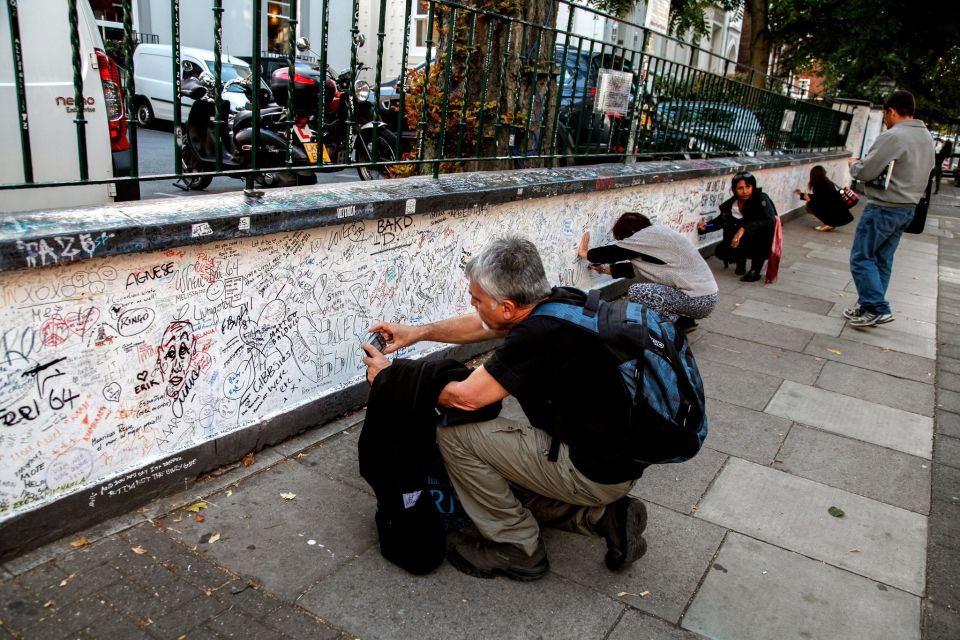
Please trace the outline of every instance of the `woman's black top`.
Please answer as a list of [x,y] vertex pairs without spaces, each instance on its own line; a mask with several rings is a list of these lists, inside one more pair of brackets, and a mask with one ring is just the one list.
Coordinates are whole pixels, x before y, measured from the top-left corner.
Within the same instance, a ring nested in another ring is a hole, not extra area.
[[842,226],[852,221],[853,217],[834,183],[827,178],[812,185],[812,191],[809,195],[809,200],[806,205],[807,210],[820,220],[823,224],[835,227]]

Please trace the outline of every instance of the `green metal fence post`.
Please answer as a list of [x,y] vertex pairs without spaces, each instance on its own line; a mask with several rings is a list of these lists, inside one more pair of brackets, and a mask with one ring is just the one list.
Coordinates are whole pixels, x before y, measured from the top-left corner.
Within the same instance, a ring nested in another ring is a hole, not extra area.
[[[253,9],[252,34],[251,69],[259,78],[261,54],[261,17],[262,5],[261,0],[251,0]],[[252,138],[251,143],[250,169],[259,170],[259,130],[260,114],[259,87],[258,83],[258,90],[252,92],[252,121],[255,125],[251,127]],[[254,172],[248,172],[245,177],[245,183],[244,194],[247,199],[256,199],[262,197],[263,192],[255,189],[254,184],[255,176]],[[288,101],[292,99],[292,95],[288,95]]]
[[[576,8],[573,6],[569,6],[567,26],[565,33],[563,49],[560,64],[560,75],[557,84],[557,93],[554,105],[554,119],[550,138],[551,140],[550,156],[553,157],[557,155],[557,136],[559,131],[561,102],[564,92],[566,77],[568,55]],[[547,166],[553,167],[553,163],[552,158]],[[565,138],[569,137],[564,126]],[[566,139],[563,146],[566,147]]]
[[467,45],[467,53],[465,63],[465,72],[463,82],[463,95],[458,132],[456,155],[458,159],[462,156],[462,151],[465,132],[468,108],[467,89],[471,59],[475,48],[474,44],[477,16],[477,12],[470,12],[470,26]]
[[427,124],[427,110],[429,94],[430,70],[433,43],[434,9],[434,2],[430,2],[428,6],[428,20],[426,46],[426,53],[424,65],[424,76],[421,95],[422,99],[417,145],[417,160],[422,162],[425,154],[424,141]]
[[323,135],[325,124],[325,116],[327,77],[327,52],[329,41],[329,6],[330,0],[323,0],[320,59],[320,63],[322,78],[318,101],[318,129],[316,136],[318,144],[317,161],[317,167],[322,166],[324,162],[325,142],[323,139]]
[[453,64],[453,44],[456,37],[457,8],[453,8],[451,12],[449,26],[447,34],[447,51],[446,51],[444,88],[443,93],[444,97],[441,115],[438,146],[439,151],[437,161],[434,165],[433,178],[438,178],[442,161],[445,156],[445,143],[451,80]]
[[407,74],[407,70],[409,51],[409,31],[410,19],[412,8],[412,0],[405,0],[403,37],[400,73],[398,79],[398,120],[396,134],[396,143],[395,156],[399,159],[401,154],[403,135],[403,130],[406,119],[405,105]]
[[137,131],[138,127],[135,115],[135,105],[134,101],[136,93],[133,63],[133,50],[132,4],[131,0],[123,0],[123,24],[124,36],[123,41],[124,55],[128,69],[124,91],[124,101],[126,113],[127,131],[129,146],[130,168],[130,178],[139,178],[138,155],[138,138]]
[[[215,164],[217,173],[222,171],[222,144],[221,133],[224,122],[222,112],[222,94],[223,90],[221,57],[222,53],[222,0],[214,0],[213,8],[214,22],[214,53],[215,113],[214,124],[215,128],[214,132]],[[255,83],[255,91],[259,88]]]
[[74,103],[76,115],[75,119],[77,134],[78,155],[80,180],[86,181],[89,177],[85,124],[87,124],[85,116],[85,101],[83,93],[83,83],[79,34],[77,4],[78,0],[67,0],[72,56],[74,95]]
[[13,58],[13,69],[18,111],[20,123],[18,128],[20,137],[22,165],[25,183],[33,183],[32,159],[30,143],[29,126],[23,65],[23,55],[22,44],[19,27],[19,14],[17,0],[7,0],[8,18],[11,37],[11,46]]
[[495,22],[491,17],[485,16],[487,27],[487,34],[485,42],[484,55],[484,60],[481,83],[480,104],[477,127],[477,138],[475,146],[474,156],[479,158],[485,145],[484,124],[484,118],[486,111],[486,107],[488,86],[488,82],[493,60],[493,56],[488,54],[492,47],[494,28]]
[[180,39],[180,0],[171,0],[171,7],[172,93],[171,97],[173,109],[174,137],[173,143],[174,147],[174,170],[179,179],[183,173],[182,150],[181,146],[184,140],[184,135],[181,129],[181,101],[180,92],[181,88],[180,65],[181,48]]
[[387,0],[380,0],[380,5],[377,36],[377,52],[374,85],[376,88],[376,92],[374,96],[372,151],[371,159],[374,163],[378,162],[379,150],[379,129],[381,125],[380,110],[380,88],[382,69],[383,43],[385,38],[386,6]]
[[288,10],[291,15],[287,16],[288,30],[287,52],[288,56],[288,101],[285,120],[286,138],[284,161],[285,166],[290,169],[292,165],[293,128],[295,123],[293,103],[295,87],[296,65],[296,46],[298,21],[297,16],[298,11],[297,0],[288,0]]

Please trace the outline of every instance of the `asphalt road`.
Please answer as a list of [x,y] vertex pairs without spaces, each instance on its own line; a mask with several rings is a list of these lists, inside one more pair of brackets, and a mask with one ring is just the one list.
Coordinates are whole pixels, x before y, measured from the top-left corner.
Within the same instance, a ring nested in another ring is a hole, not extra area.
[[[137,142],[139,170],[141,177],[156,175],[170,174],[174,172],[174,138],[171,124],[159,123],[153,128],[137,130]],[[244,185],[244,181],[234,178],[220,177],[214,179],[208,187],[201,191],[186,191],[174,186],[174,181],[170,179],[156,180],[144,180],[141,184],[141,200],[182,197],[191,197],[197,195],[241,191]],[[318,173],[318,183],[333,183],[354,182],[360,180],[357,171],[350,169],[345,169],[341,171],[329,173]]]

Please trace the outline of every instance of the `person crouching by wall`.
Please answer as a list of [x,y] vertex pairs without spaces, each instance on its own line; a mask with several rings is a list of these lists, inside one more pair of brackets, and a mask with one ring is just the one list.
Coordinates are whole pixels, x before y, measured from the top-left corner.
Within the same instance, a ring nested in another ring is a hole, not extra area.
[[836,185],[827,176],[825,168],[820,165],[815,165],[810,171],[808,186],[809,192],[803,192],[799,189],[794,189],[794,193],[806,202],[805,210],[818,218],[823,224],[814,228],[816,231],[827,232],[832,231],[837,227],[845,225],[851,222],[853,218]]
[[718,298],[718,288],[711,270],[690,239],[664,225],[653,225],[645,215],[627,211],[613,225],[614,244],[588,249],[590,237],[589,231],[583,234],[578,253],[579,258],[589,260],[591,269],[618,278],[638,278],[629,288],[629,299],[653,308],[661,318],[676,323],[683,331],[693,331],[697,326],[694,320],[707,317],[715,308]]
[[[720,215],[708,221],[701,220],[698,224],[698,233],[703,234],[719,229],[723,229],[723,239],[715,250],[715,255],[724,262],[725,268],[731,261],[736,264],[736,273],[745,282],[755,282],[761,279],[760,271],[770,254],[776,225],[777,211],[771,199],[757,187],[756,179],[750,172],[741,172],[734,176],[730,185],[735,195],[720,205]],[[751,259],[750,271],[746,271],[746,262]]]

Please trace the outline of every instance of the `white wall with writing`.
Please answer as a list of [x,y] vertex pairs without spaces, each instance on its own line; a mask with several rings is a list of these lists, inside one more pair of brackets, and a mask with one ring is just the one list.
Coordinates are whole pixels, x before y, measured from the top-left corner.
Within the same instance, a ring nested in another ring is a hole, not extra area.
[[[71,262],[61,256],[55,266],[0,274],[0,521],[65,495],[100,485],[90,496],[91,504],[193,463],[176,455],[186,449],[325,396],[362,379],[360,342],[377,318],[417,324],[471,311],[462,267],[489,239],[506,234],[525,235],[539,246],[549,277],[553,283],[588,288],[596,283],[575,257],[582,231],[589,229],[595,243],[609,241],[610,226],[623,211],[635,210],[696,238],[695,224],[702,216],[713,215],[730,192],[728,176],[529,200],[511,204],[367,221],[349,221],[337,226],[218,242],[148,253],[96,258],[96,248],[109,246],[109,236],[90,248],[93,259]],[[783,213],[799,205],[790,190],[807,185],[808,165],[758,171],[759,181]],[[839,183],[847,179],[844,161],[833,161],[827,169]],[[432,345],[420,345],[402,356],[427,351]]]

